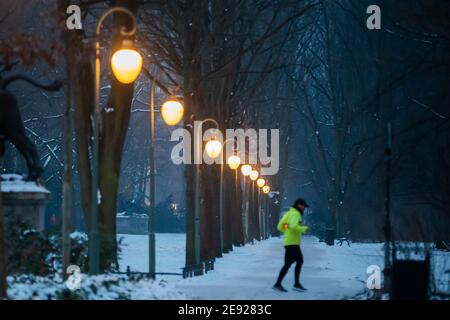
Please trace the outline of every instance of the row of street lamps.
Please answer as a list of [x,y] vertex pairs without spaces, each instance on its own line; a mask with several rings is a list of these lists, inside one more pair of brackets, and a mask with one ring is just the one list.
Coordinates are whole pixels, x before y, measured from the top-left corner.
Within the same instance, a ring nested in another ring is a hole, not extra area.
[[[135,81],[143,69],[145,74],[150,80],[150,143],[149,159],[150,173],[150,206],[148,224],[149,258],[149,273],[151,277],[155,277],[155,176],[154,145],[154,108],[156,79],[143,67],[142,56],[134,49],[131,37],[136,33],[136,22],[135,15],[128,9],[121,7],[113,7],[105,12],[99,19],[96,27],[95,40],[96,55],[95,60],[95,92],[93,126],[92,171],[91,210],[91,224],[89,232],[89,273],[93,275],[100,273],[100,246],[98,217],[98,211],[101,200],[101,191],[99,187],[99,175],[98,171],[99,159],[99,136],[101,124],[100,103],[100,35],[101,27],[105,18],[111,14],[119,12],[126,14],[130,18],[132,25],[130,30],[121,29],[121,33],[124,38],[121,48],[112,54],[110,62],[112,72],[119,83],[130,84]],[[201,265],[200,248],[200,169],[199,161],[196,161],[195,174],[195,207],[194,211],[195,261],[197,265]],[[175,126],[182,120],[184,113],[184,106],[178,97],[171,95],[164,101],[161,108],[161,114],[165,123],[170,126]],[[228,166],[233,170],[237,170],[240,166],[244,179],[244,192],[245,190],[245,177],[249,176],[252,181],[256,181],[257,186],[266,194],[271,191],[265,179],[259,176],[259,172],[247,164],[241,165],[241,158],[236,155],[232,155],[227,160]],[[223,143],[213,137],[205,144],[205,150],[210,159],[215,159],[223,155],[223,146],[232,140]],[[219,216],[221,253],[223,249],[223,196],[224,192],[223,177],[223,161],[221,161],[220,194],[220,209]],[[214,119],[203,119],[202,123],[213,122],[218,132],[220,126]],[[200,159],[201,148],[196,147],[196,158]]]

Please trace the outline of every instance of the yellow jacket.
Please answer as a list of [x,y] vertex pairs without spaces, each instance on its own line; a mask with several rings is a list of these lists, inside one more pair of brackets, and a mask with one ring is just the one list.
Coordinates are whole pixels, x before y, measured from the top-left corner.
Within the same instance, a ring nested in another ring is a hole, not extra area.
[[308,230],[307,226],[301,224],[301,216],[300,211],[292,207],[280,220],[276,228],[284,235],[283,244],[284,246],[291,245],[299,245],[301,242],[301,235]]

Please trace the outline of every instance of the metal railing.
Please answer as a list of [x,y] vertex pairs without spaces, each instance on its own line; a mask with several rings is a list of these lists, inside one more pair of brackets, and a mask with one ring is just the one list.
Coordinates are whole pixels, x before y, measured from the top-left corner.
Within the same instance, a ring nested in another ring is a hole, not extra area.
[[186,278],[195,276],[199,276],[207,273],[210,271],[214,270],[214,267],[215,259],[211,259],[203,262],[199,264],[189,265],[184,267],[182,275],[183,275],[183,278]]

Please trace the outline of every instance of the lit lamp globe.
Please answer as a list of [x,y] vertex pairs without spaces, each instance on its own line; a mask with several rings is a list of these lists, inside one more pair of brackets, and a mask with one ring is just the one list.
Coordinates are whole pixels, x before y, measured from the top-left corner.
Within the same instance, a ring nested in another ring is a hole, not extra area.
[[206,143],[205,150],[208,156],[213,159],[218,157],[220,154],[222,150],[222,146],[221,142],[215,139],[211,139]]
[[260,188],[264,187],[265,183],[265,179],[261,178],[260,177],[257,181],[257,186]]
[[172,126],[176,125],[180,122],[183,117],[184,113],[184,108],[181,102],[175,97],[171,97],[167,99],[166,99],[163,104],[161,108],[161,114],[163,119],[166,124]]
[[135,50],[131,48],[123,48],[125,49],[120,49],[113,54],[111,58],[111,63],[112,71],[116,79],[120,82],[124,84],[129,84],[135,81],[139,75],[141,71],[142,65],[142,58],[140,54]]
[[270,191],[270,187],[267,185],[262,188],[262,189],[265,194],[268,194]]
[[249,176],[252,170],[252,169],[250,165],[244,165],[241,167],[241,171],[244,176]]
[[249,175],[251,180],[254,181],[256,181],[259,175],[258,171],[254,170],[253,169],[250,173],[250,175]]
[[240,165],[240,158],[238,156],[234,155],[233,155],[229,157],[227,161],[228,165],[232,170],[236,170]]

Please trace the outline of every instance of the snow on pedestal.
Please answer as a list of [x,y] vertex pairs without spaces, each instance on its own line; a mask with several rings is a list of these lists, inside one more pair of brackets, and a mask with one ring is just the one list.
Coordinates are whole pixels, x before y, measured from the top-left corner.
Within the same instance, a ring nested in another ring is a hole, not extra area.
[[5,218],[10,219],[13,217],[17,217],[22,221],[29,223],[30,227],[40,231],[44,230],[45,226],[45,210],[50,194],[50,192],[44,187],[39,185],[32,181],[25,181],[21,175],[15,174],[1,174],[1,189]]

